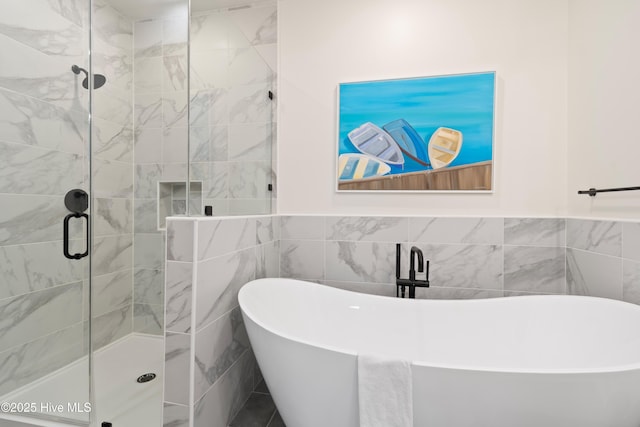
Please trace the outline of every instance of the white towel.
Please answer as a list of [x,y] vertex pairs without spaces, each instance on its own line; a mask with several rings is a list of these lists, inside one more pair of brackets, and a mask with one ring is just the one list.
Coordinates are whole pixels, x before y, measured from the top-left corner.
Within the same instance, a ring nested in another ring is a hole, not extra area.
[[383,359],[377,357],[358,355],[358,383],[360,427],[413,427],[412,385],[411,366],[408,361]]

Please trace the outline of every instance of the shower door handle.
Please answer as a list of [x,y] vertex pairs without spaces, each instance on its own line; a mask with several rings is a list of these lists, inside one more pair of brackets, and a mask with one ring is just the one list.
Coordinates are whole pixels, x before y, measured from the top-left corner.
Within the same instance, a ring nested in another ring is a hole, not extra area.
[[[73,259],[78,260],[89,255],[89,215],[84,213],[74,212],[66,216],[64,220],[63,245],[64,256],[69,259]],[[69,223],[72,218],[86,218],[86,249],[84,253],[70,254],[69,249]]]

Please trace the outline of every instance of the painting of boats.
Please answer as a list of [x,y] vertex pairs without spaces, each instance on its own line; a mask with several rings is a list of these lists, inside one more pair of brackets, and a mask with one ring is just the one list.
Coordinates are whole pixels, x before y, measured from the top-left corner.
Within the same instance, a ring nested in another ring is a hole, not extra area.
[[495,71],[428,77],[344,83],[338,86],[338,141],[336,161],[337,191],[455,191],[492,192],[493,186]]

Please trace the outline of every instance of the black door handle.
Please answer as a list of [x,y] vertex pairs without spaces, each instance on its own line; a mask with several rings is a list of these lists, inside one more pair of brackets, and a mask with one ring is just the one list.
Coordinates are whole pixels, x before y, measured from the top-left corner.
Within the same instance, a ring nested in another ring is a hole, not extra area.
[[[66,216],[64,220],[63,243],[63,248],[64,256],[69,259],[73,259],[78,260],[89,255],[89,216],[84,213],[74,212]],[[69,223],[72,218],[86,218],[86,249],[84,253],[70,254],[69,249]]]

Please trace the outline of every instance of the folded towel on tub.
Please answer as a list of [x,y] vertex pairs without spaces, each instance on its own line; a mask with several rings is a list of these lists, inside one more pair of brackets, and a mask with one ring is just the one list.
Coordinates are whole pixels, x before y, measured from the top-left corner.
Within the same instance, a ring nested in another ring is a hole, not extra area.
[[358,383],[360,427],[413,427],[412,386],[411,366],[409,362],[401,360],[391,360],[372,356],[358,355]]

